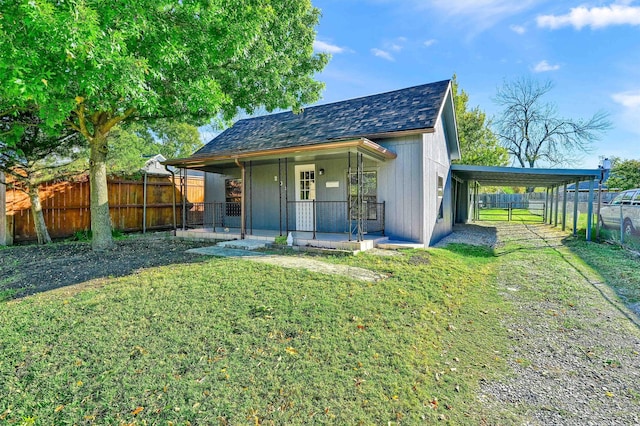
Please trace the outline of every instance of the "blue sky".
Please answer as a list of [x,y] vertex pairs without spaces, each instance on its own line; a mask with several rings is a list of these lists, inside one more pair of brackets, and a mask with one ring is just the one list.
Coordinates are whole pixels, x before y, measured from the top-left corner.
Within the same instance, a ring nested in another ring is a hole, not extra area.
[[449,78],[455,73],[461,88],[469,94],[469,107],[479,106],[491,117],[500,111],[492,100],[502,83],[522,77],[532,77],[541,81],[551,80],[555,86],[547,98],[556,104],[559,116],[586,119],[599,111],[608,112],[613,126],[593,148],[593,152],[574,162],[573,167],[596,168],[600,156],[619,156],[625,158],[640,158],[640,2],[628,1],[583,2],[579,1],[509,0],[311,0],[322,11],[315,48],[332,54],[332,60],[318,78],[326,84],[320,104],[388,91]]

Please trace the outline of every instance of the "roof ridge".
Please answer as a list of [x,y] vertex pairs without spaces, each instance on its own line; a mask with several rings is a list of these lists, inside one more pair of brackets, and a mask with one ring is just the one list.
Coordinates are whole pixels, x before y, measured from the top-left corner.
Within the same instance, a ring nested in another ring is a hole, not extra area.
[[[333,107],[339,104],[355,102],[360,100],[369,99],[378,96],[385,96],[393,93],[407,91],[426,86],[435,86],[446,82],[447,83],[451,82],[451,79],[444,79],[436,82],[426,83],[398,89],[366,95],[354,98],[347,99],[321,104],[301,108],[301,114],[306,110],[324,107]],[[268,113],[260,116],[243,118],[237,121],[238,122],[264,118],[267,117],[271,117],[284,114],[291,114],[293,110],[280,111],[282,112]]]

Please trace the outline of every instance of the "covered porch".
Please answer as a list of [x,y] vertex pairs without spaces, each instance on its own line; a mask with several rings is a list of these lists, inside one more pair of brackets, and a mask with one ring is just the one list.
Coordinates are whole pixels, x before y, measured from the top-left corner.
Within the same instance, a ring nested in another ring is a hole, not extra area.
[[394,153],[365,138],[358,138],[324,144],[242,153],[175,160],[166,163],[185,169],[195,169],[207,172],[205,203],[189,203],[187,199],[182,206],[182,228],[176,235],[186,238],[225,240],[250,238],[274,241],[276,237],[292,235],[294,245],[353,250],[363,250],[374,247],[376,242],[385,239],[385,202],[377,197],[377,169],[380,163],[396,158]]

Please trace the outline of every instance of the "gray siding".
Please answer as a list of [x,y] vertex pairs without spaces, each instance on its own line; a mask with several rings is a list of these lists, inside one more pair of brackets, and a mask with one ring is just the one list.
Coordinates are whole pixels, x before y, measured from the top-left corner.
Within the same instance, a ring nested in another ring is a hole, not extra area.
[[413,135],[391,139],[377,140],[376,142],[397,154],[397,158],[379,164],[378,183],[378,197],[380,201],[385,201],[385,232],[390,238],[424,243],[424,182],[422,178],[423,174],[423,144],[421,135]]
[[[282,186],[275,179],[278,175],[278,163],[257,165],[251,166],[247,161],[246,166],[246,199],[247,228],[279,230],[280,226],[280,215],[282,215],[282,227],[286,229],[286,201],[294,202],[296,198],[295,177],[295,165],[314,164],[316,172],[316,201],[345,201],[347,197],[347,179],[348,161],[346,157],[334,159],[320,159],[295,162],[291,160],[287,162],[286,173],[284,158],[281,163],[281,174]],[[240,178],[240,168],[231,168],[224,170],[224,174],[207,173],[205,179],[205,202],[225,202],[225,178]],[[289,218],[291,222],[295,223],[295,205],[290,205]],[[338,187],[327,187],[327,182],[338,182]],[[346,209],[343,215],[339,220],[346,223]],[[341,232],[346,230],[346,226],[340,222]],[[318,175],[320,168],[324,170],[323,176]],[[318,223],[318,231],[323,232],[322,226]],[[371,165],[367,163],[364,168],[371,169]],[[353,162],[355,168],[355,155]],[[279,203],[283,206],[281,210]]]
[[[443,121],[441,116],[436,125],[435,132],[423,135],[425,172],[424,178],[425,194],[425,232],[423,241],[431,245],[435,243],[452,231],[453,222],[452,191],[452,182],[450,168],[450,161]],[[438,213],[437,180],[438,175],[444,177],[443,216],[442,220],[437,218]]]

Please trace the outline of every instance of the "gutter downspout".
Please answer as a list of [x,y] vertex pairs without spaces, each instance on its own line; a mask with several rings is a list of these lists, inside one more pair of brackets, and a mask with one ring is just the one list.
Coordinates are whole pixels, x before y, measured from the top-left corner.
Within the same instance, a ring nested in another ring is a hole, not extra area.
[[241,239],[245,239],[245,193],[246,181],[245,177],[246,173],[244,163],[240,163],[236,157],[235,159],[235,163],[241,170],[242,189],[241,194]]
[[177,232],[176,215],[176,197],[175,190],[176,192],[175,183],[175,173],[167,168],[167,170],[171,173],[172,177],[172,203],[173,207],[172,211],[173,223],[173,236],[176,236]]

